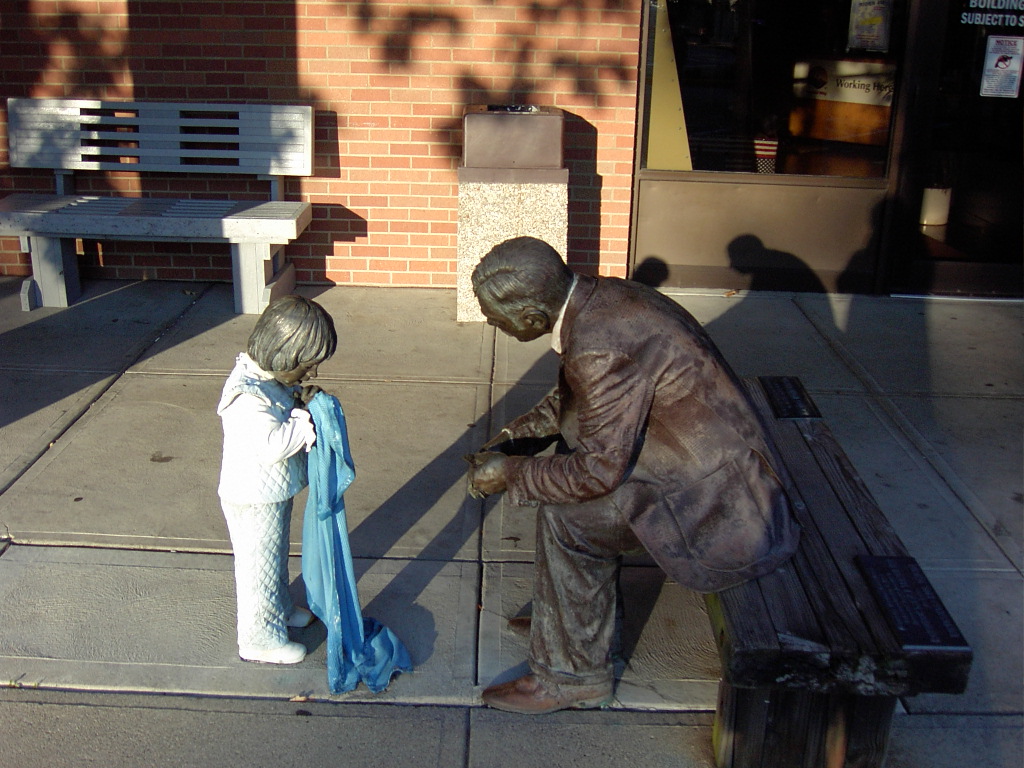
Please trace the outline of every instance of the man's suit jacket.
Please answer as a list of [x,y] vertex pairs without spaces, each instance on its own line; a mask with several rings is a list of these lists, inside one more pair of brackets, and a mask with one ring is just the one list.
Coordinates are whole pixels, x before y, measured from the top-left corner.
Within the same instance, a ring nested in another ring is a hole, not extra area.
[[561,333],[562,352],[558,388],[533,410],[506,426],[513,438],[561,435],[569,451],[536,457],[510,456],[506,465],[507,495],[513,504],[568,504],[604,497],[616,505],[658,564],[677,582],[703,592],[718,591],[771,571],[795,552],[799,534],[783,488],[772,466],[775,460],[761,424],[734,373],[698,322],[675,302],[642,285],[618,279],[580,276],[563,314]]

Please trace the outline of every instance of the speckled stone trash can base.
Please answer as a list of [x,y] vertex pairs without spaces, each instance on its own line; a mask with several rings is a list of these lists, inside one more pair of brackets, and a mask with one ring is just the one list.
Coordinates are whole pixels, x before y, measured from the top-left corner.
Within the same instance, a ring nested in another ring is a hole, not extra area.
[[494,245],[514,237],[531,236],[545,240],[566,259],[568,211],[568,185],[561,183],[509,183],[461,182],[459,188],[457,268],[457,322],[484,322],[484,318],[472,289],[471,274],[481,259]]

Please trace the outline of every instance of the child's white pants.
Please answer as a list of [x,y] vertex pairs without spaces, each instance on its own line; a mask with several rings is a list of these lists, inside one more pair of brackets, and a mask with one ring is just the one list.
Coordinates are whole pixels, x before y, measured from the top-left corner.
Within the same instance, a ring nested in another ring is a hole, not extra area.
[[294,607],[289,591],[288,556],[292,499],[283,502],[260,504],[237,505],[222,501],[222,508],[227,524],[234,554],[234,569],[237,603],[237,635],[239,649],[266,650],[277,648],[288,642],[287,621]]

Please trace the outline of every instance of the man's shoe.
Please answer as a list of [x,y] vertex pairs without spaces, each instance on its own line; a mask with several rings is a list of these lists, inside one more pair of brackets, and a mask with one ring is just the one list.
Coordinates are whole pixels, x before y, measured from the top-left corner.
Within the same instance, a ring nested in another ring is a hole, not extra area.
[[313,622],[314,618],[313,613],[304,607],[296,606],[286,621],[286,626],[293,628],[303,628],[308,626]]
[[273,649],[239,649],[239,656],[246,661],[277,664],[295,664],[301,662],[306,654],[306,649],[302,644],[294,642],[286,642],[285,644]]
[[482,700],[487,706],[504,711],[522,714],[544,714],[565,709],[588,709],[601,707],[610,704],[612,700],[612,682],[596,685],[563,685],[544,681],[534,674],[528,674],[514,680],[489,687],[482,692]]

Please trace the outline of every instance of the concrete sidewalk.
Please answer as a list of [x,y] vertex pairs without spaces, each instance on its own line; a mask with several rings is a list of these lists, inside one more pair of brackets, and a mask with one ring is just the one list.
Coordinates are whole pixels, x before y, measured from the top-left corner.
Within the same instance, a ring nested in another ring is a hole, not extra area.
[[[312,652],[295,667],[245,664],[235,655],[230,547],[216,496],[221,434],[214,407],[224,380],[255,319],[233,314],[230,286],[159,282],[86,284],[85,297],[69,310],[20,311],[17,280],[0,280],[0,364],[9,382],[0,413],[0,556],[0,681],[11,689],[0,693],[0,752],[19,765],[69,765],[82,755],[84,730],[99,763],[121,765],[289,764],[346,753],[346,764],[555,765],[710,765],[710,716],[715,704],[718,663],[701,601],[641,561],[626,569],[628,661],[612,711],[519,718],[479,708],[480,687],[521,673],[526,643],[505,630],[505,620],[529,601],[534,517],[527,511],[467,497],[462,458],[551,387],[558,362],[543,341],[522,345],[481,324],[457,324],[453,291],[359,288],[301,289],[333,313],[341,339],[338,354],[320,368],[319,384],[343,401],[358,475],[346,498],[363,610],[393,628],[410,648],[416,671],[396,678],[385,693],[328,694],[320,625],[295,634]],[[924,568],[976,651],[970,686],[964,695],[907,698],[895,728],[889,766],[1019,766],[1022,756],[1024,569],[1021,507],[1024,410],[1024,344],[1020,303],[847,296],[695,293],[671,294],[706,325],[740,375],[799,375],[891,522]],[[301,515],[294,516],[293,553],[299,554]],[[293,559],[296,596],[302,600],[298,558]],[[258,751],[268,738],[279,758]]]

